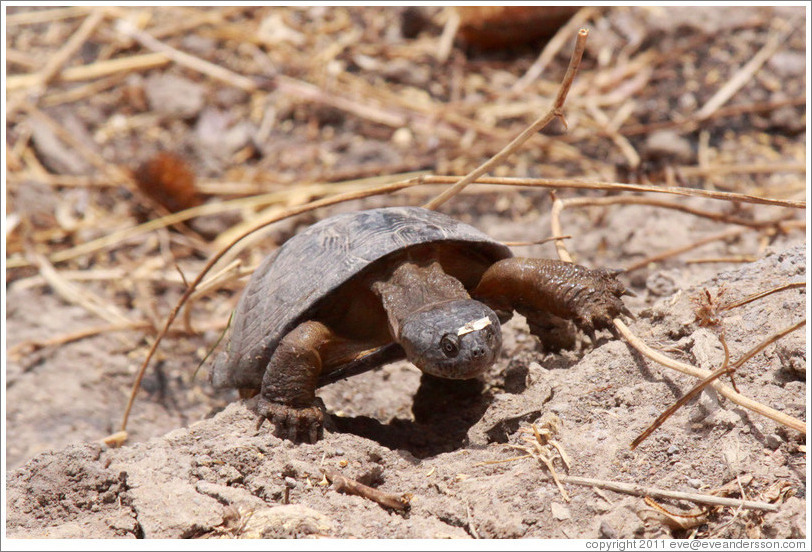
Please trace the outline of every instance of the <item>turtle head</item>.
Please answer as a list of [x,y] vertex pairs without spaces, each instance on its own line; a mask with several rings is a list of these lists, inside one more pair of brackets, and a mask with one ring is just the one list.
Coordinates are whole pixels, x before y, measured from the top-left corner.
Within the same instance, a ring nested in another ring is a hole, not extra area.
[[409,360],[427,374],[450,379],[471,379],[481,374],[494,363],[501,349],[501,332],[499,320],[494,311],[482,303],[470,299],[443,302],[415,312],[400,321],[399,340]]

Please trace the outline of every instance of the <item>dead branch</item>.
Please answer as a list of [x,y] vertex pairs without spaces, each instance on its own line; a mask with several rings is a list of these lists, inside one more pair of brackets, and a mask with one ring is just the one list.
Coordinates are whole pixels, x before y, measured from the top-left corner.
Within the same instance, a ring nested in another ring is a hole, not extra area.
[[400,511],[408,510],[411,498],[411,493],[399,495],[384,492],[361,483],[345,476],[332,469],[322,468],[323,473],[337,491],[362,497],[375,502],[382,506]]

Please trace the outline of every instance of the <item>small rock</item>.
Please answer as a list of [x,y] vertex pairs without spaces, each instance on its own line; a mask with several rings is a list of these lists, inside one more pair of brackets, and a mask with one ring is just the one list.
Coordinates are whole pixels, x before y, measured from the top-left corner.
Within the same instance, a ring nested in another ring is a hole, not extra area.
[[54,173],[75,175],[89,173],[90,165],[79,155],[60,140],[48,125],[32,118],[29,122],[32,132],[32,143],[41,163]]
[[667,451],[666,451],[668,455],[672,455],[676,454],[680,451],[679,447],[673,444],[668,447]]
[[675,277],[670,273],[663,271],[656,271],[649,276],[646,280],[646,288],[653,296],[663,297],[673,295],[677,289],[677,285]]
[[399,148],[404,149],[411,147],[413,145],[414,139],[413,135],[410,129],[406,127],[401,127],[394,132],[392,136],[392,140],[393,144]]
[[699,366],[704,369],[712,371],[718,368],[724,360],[724,349],[719,339],[714,332],[707,328],[701,328],[692,334],[693,344],[691,348],[691,352]]
[[204,87],[188,79],[170,74],[157,74],[146,79],[145,86],[146,95],[151,109],[165,115],[187,119],[196,116],[204,106]]
[[694,478],[690,478],[687,480],[687,484],[693,488],[697,489],[702,488],[703,484],[702,480]]
[[646,153],[649,158],[666,158],[677,163],[688,163],[692,161],[694,156],[694,152],[691,142],[677,133],[671,130],[657,131],[649,135],[646,141],[645,148]]
[[774,71],[778,77],[782,77],[803,76],[806,68],[806,60],[804,52],[792,51],[780,51],[773,55],[767,63],[768,67]]
[[201,151],[202,157],[204,157],[214,166],[227,159],[250,142],[253,131],[252,124],[244,120],[233,125],[233,118],[229,111],[209,107],[202,111],[195,127],[196,144]]
[[310,508],[299,505],[285,505],[255,510],[247,520],[241,538],[299,538],[314,534],[327,535],[333,525],[332,521],[323,514]]
[[599,532],[602,538],[613,539],[617,539],[618,537],[617,531],[605,520],[600,522]]
[[696,110],[698,103],[695,95],[689,92],[686,92],[679,97],[678,102],[679,106],[683,109],[687,111]]
[[765,443],[770,449],[775,450],[781,445],[783,441],[780,436],[774,433],[772,433],[767,435],[765,439]]
[[565,506],[561,504],[553,501],[550,505],[551,511],[554,518],[561,521],[571,519],[571,514],[569,509]]

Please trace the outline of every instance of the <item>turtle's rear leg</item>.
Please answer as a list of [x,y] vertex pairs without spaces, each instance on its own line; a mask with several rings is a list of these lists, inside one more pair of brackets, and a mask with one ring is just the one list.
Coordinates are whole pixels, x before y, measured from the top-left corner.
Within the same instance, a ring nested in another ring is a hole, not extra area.
[[[533,330],[534,323],[543,334],[543,320],[551,315],[571,321],[595,342],[595,330],[613,329],[612,320],[622,314],[632,316],[620,298],[624,295],[631,295],[617,278],[618,272],[601,269],[592,270],[579,265],[555,260],[528,258],[508,258],[493,264],[484,274],[472,295],[490,305],[497,313],[515,310],[528,318]],[[543,340],[545,335],[538,335]]]
[[320,352],[334,337],[333,332],[321,322],[308,321],[299,325],[281,340],[271,358],[263,378],[261,393],[257,407],[259,414],[274,423],[277,436],[297,442],[304,441],[314,443],[322,436],[324,415],[316,400],[315,392],[323,363]]

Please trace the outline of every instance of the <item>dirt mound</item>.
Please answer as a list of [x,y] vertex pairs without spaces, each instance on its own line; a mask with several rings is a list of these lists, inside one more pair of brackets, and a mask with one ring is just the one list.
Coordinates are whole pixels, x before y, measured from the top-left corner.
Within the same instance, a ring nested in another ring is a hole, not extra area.
[[[456,418],[472,421],[454,451],[440,452],[433,447],[446,432],[447,420],[420,426],[403,416],[417,372],[403,362],[329,387],[325,398],[333,413],[333,429],[316,445],[294,445],[271,436],[267,426],[256,430],[256,418],[244,402],[235,402],[214,416],[148,441],[112,450],[91,442],[40,455],[8,475],[8,537],[133,537],[164,538],[206,536],[413,538],[464,537],[508,538],[525,537],[553,538],[652,537],[684,535],[687,530],[669,528],[641,498],[566,484],[570,501],[565,500],[542,463],[530,457],[513,460],[530,424],[554,413],[560,425],[556,439],[569,457],[569,474],[702,494],[726,486],[728,496],[778,503],[777,513],[715,507],[706,516],[705,527],[714,537],[803,537],[805,501],[790,497],[805,495],[803,437],[708,392],[682,409],[635,452],[627,445],[662,411],[693,384],[693,380],[647,362],[621,341],[603,338],[596,349],[554,357],[539,353],[521,321],[509,323],[507,349],[481,400],[458,404]],[[693,320],[693,295],[724,286],[730,299],[744,297],[777,281],[803,281],[806,261],[803,245],[769,253],[762,259],[665,298],[641,313],[632,330],[653,342],[671,343],[680,357],[712,370],[723,358],[718,339]],[[742,393],[803,419],[805,401],[804,339],[794,339],[766,349],[738,371],[735,378]],[[737,309],[726,322],[728,344],[735,359],[751,344],[754,333],[767,335],[792,323],[804,309],[803,290],[788,290]],[[360,497],[340,493],[322,484],[322,468],[329,468],[390,493],[412,495],[409,512],[399,514]],[[689,510],[692,504],[686,501],[663,502],[670,511]],[[379,391],[377,402],[365,401],[365,395]],[[372,411],[387,405],[391,416]],[[557,472],[567,472],[558,459]]]

